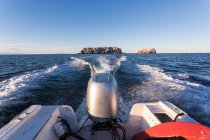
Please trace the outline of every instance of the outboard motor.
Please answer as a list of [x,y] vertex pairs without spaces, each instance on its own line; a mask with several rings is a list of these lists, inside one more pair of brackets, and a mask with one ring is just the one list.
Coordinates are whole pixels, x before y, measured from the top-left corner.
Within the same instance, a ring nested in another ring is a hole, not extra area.
[[[94,135],[94,132],[99,131],[106,131],[111,134],[114,139],[116,138],[125,140],[126,134],[124,127],[120,125],[117,121],[117,115],[119,103],[119,97],[118,86],[114,76],[115,70],[111,73],[106,72],[102,73],[96,73],[94,65],[90,65],[92,73],[91,77],[88,83],[87,94],[87,110],[89,115],[89,119],[90,117],[92,121],[92,128],[91,126],[92,135]],[[118,132],[120,129],[123,135],[120,135]]]
[[104,123],[113,121],[116,118],[118,110],[118,99],[119,95],[117,83],[113,75],[109,73],[95,73],[90,79],[88,83],[87,96],[87,106],[89,115],[92,120],[96,123]]

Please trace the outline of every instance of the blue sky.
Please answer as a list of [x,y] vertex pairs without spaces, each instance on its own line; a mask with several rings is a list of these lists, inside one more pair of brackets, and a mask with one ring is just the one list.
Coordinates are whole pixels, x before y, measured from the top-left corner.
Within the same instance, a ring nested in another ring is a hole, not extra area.
[[0,53],[74,53],[78,52],[84,47],[113,46],[117,46],[122,48],[124,52],[136,52],[140,49],[145,48],[156,48],[158,52],[165,53],[169,52],[173,53],[196,52],[210,52],[210,0],[0,0]]

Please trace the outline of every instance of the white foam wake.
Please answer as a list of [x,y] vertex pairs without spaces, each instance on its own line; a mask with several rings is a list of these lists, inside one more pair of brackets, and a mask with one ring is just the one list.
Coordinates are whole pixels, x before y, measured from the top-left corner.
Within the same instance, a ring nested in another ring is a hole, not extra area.
[[99,64],[98,68],[97,66],[96,68],[98,73],[104,72],[115,73],[119,68],[121,64],[121,62],[126,60],[126,56],[122,56],[119,58],[118,58],[114,56],[101,56],[96,59],[96,60]]
[[[138,65],[140,72],[149,73],[150,76],[146,83],[149,87],[150,85],[150,89],[154,89],[154,91],[156,87],[158,91],[163,93],[164,92],[169,91],[170,94],[170,91],[175,92],[175,91],[181,93],[179,92],[186,94],[192,94],[196,97],[199,93],[199,96],[205,96],[207,92],[208,93],[210,92],[210,88],[199,84],[186,81],[178,79],[175,79],[170,75],[165,74],[163,70],[159,68],[153,67],[146,65]],[[186,75],[185,76],[186,78]]]
[[29,72],[23,75],[13,77],[5,80],[1,82],[0,83],[0,104],[1,106],[4,105],[5,101],[7,101],[8,99],[12,99],[17,97],[15,96],[20,96],[26,94],[25,89],[32,86],[34,86],[36,85],[32,82],[35,82],[37,79],[42,78],[47,74],[54,72],[58,67],[57,65],[51,67],[46,70],[42,70],[38,71],[36,70],[32,72]]
[[122,67],[121,71],[125,71],[122,69],[126,69],[127,73],[132,73],[132,75],[136,75],[136,78],[142,79],[142,76],[147,76],[146,80],[143,81],[137,85],[132,86],[130,90],[130,94],[134,96],[138,96],[142,97],[138,100],[145,101],[150,101],[157,100],[155,101],[162,100],[166,100],[175,98],[180,95],[180,93],[188,94],[192,94],[197,93],[202,94],[202,96],[206,96],[206,95],[210,90],[208,87],[203,86],[196,83],[192,83],[187,81],[182,80],[173,78],[171,75],[167,74],[161,69],[156,67],[152,67],[148,65],[142,65],[130,63],[127,67]]
[[85,59],[72,57],[70,58],[74,61],[71,62],[74,66],[79,67],[84,67],[85,65],[89,65],[91,70],[91,74],[96,73],[100,73],[105,72],[112,73],[114,74],[119,68],[121,64],[121,62],[126,60],[126,56],[116,57],[117,56],[107,55],[105,56],[94,56],[94,59],[93,57],[91,62],[91,60],[87,61],[89,60],[83,60]]
[[81,58],[78,58],[72,57],[70,58],[74,61],[71,61],[71,64],[75,67],[82,69],[84,68],[84,66],[88,65],[90,67],[91,71],[91,75],[93,75],[96,70],[95,66],[91,64],[91,63],[86,61]]
[[76,67],[83,67],[85,65],[89,65],[89,62],[86,61],[82,59],[74,57],[71,57],[72,60],[71,63],[72,64]]

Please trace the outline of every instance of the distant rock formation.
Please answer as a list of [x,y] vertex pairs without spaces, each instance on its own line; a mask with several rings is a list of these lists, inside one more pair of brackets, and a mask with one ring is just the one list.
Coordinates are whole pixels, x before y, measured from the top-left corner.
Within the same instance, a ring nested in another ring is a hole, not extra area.
[[147,49],[142,49],[137,52],[137,54],[152,54],[156,53],[156,49],[154,48],[148,49],[150,48],[145,48]]
[[121,48],[115,47],[99,47],[95,48],[84,48],[79,52],[82,54],[122,54],[122,52]]

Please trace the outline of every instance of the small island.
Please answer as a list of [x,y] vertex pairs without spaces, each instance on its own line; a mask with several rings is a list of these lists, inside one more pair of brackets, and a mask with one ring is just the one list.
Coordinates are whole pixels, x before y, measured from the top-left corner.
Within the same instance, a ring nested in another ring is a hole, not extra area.
[[98,47],[94,48],[83,48],[80,52],[80,54],[122,54],[122,52],[121,48],[115,47]]
[[147,49],[142,49],[137,52],[137,54],[155,54],[156,53],[156,49],[154,48],[145,48]]

